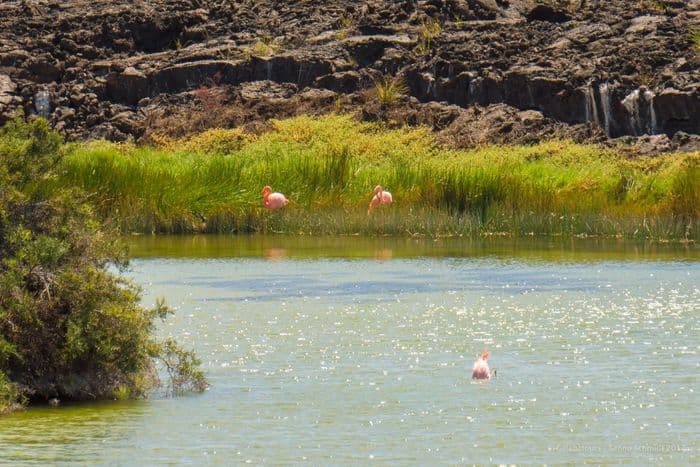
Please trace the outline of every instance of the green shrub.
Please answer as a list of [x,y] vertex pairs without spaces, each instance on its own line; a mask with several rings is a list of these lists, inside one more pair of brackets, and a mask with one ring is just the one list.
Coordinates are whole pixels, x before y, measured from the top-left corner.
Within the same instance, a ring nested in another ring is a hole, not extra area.
[[[62,157],[62,140],[40,119],[30,124],[17,120],[6,124],[0,131],[0,411],[17,402],[47,400],[51,398],[74,400],[112,398],[118,394],[140,398],[158,381],[153,360],[170,353],[171,343],[159,344],[152,336],[157,320],[165,317],[170,311],[161,302],[151,310],[139,305],[139,288],[109,271],[110,266],[124,267],[127,263],[124,251],[113,231],[105,228],[96,218],[81,191],[73,187],[47,189],[55,180],[56,168]],[[190,372],[179,376],[185,380],[193,378],[204,384],[202,375],[184,361],[182,368]],[[192,360],[190,354],[181,354],[184,358]]]

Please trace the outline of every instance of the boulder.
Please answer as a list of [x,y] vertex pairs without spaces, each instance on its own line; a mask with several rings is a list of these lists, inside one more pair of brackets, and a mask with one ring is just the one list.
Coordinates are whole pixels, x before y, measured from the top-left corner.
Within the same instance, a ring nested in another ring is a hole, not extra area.
[[647,15],[633,18],[631,24],[625,31],[625,34],[638,34],[647,35],[656,33],[657,29],[659,25],[666,22],[666,17],[658,15]]
[[48,83],[61,80],[60,79],[64,69],[63,64],[49,56],[41,56],[37,57],[34,57],[25,62],[25,66],[36,82],[41,83]]
[[107,98],[113,101],[126,103],[134,106],[140,99],[147,96],[148,92],[148,85],[149,81],[147,76],[142,72],[132,67],[128,67],[121,73],[114,73],[107,76]]
[[613,36],[613,30],[609,25],[602,23],[594,23],[592,24],[585,24],[574,28],[566,33],[566,38],[572,42],[579,44],[585,44],[608,37]]
[[0,123],[12,118],[13,116],[13,108],[21,103],[21,98],[15,95],[16,87],[15,83],[10,78],[10,77],[4,74],[0,74]]
[[669,134],[673,134],[678,131],[683,131],[689,133],[697,133],[700,120],[700,87],[693,90],[682,91],[672,88],[667,88],[657,94],[654,100],[654,104],[655,116],[657,124],[657,130]]
[[404,47],[409,48],[417,45],[417,40],[405,35],[368,35],[364,36],[352,36],[345,39],[341,42],[350,52],[360,66],[365,66],[373,63],[382,57],[385,49],[392,47]]
[[15,99],[14,93],[16,89],[16,84],[12,81],[10,77],[4,74],[0,74],[0,111],[2,108],[2,106],[6,106],[12,103]]
[[515,9],[530,22],[535,21],[541,21],[553,23],[561,23],[571,20],[570,15],[566,8],[567,2],[555,0],[514,0],[510,2]]
[[353,70],[353,71],[338,72],[322,76],[316,79],[315,86],[327,89],[341,93],[351,93],[356,91],[360,88],[361,76],[359,72]]

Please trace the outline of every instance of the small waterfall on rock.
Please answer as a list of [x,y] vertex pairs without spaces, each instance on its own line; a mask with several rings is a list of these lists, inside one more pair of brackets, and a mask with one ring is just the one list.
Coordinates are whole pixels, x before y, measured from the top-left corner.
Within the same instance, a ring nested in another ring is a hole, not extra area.
[[657,134],[657,122],[656,115],[654,107],[654,102],[655,94],[650,90],[646,90],[644,93],[644,97],[647,102],[649,106],[649,134]]
[[477,78],[471,79],[468,84],[467,95],[468,93],[468,103],[478,103],[478,96],[479,92],[478,88],[478,84],[481,78]]
[[590,84],[585,87],[584,91],[586,100],[585,103],[585,109],[586,121],[592,121],[601,127],[600,116],[599,118],[598,108],[595,97],[593,88]]
[[655,96],[653,92],[643,87],[634,90],[623,99],[621,103],[629,115],[629,126],[632,133],[636,136],[643,134],[649,134],[651,135],[656,133],[656,117],[653,102]]
[[427,97],[431,97],[436,98],[436,91],[435,80],[434,76],[430,73],[426,72],[421,75],[424,81],[427,82],[427,87],[425,93]]
[[612,112],[609,91],[609,87],[608,83],[602,83],[599,87],[599,91],[604,117],[604,128],[606,136],[610,137],[610,128],[612,120]]
[[46,119],[48,119],[51,112],[50,103],[50,95],[48,90],[44,89],[37,92],[34,97],[34,103],[35,109],[38,115]]
[[629,125],[633,135],[638,136],[640,132],[639,130],[640,124],[640,116],[639,107],[640,93],[638,88],[624,98],[621,103],[626,110],[629,115]]
[[266,64],[267,77],[266,79],[271,81],[272,79],[272,61],[267,59]]

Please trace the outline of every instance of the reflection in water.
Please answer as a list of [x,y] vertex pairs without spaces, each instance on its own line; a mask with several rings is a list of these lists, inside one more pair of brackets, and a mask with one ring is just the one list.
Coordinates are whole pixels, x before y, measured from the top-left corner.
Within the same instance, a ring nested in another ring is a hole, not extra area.
[[382,260],[401,258],[440,257],[489,257],[568,262],[624,260],[700,260],[700,246],[693,243],[681,244],[641,242],[618,239],[509,238],[492,237],[480,238],[447,238],[433,239],[378,237],[324,237],[269,235],[196,235],[192,236],[129,236],[127,240],[133,257],[229,258],[243,257],[294,258],[304,259],[327,258],[374,258]]
[[375,251],[375,258],[380,261],[384,261],[389,260],[393,258],[393,250],[388,248],[382,248]]
[[[369,461],[396,465],[541,463],[660,464],[687,465],[700,463],[700,427],[696,422],[700,360],[700,282],[697,249],[623,243],[539,246],[529,251],[519,243],[394,239],[239,238],[220,236],[138,240],[135,246],[140,255],[159,258],[133,260],[131,278],[144,286],[146,305],[163,295],[177,311],[159,328],[160,338],[172,336],[199,354],[212,387],[206,393],[175,399],[153,399],[138,402],[40,408],[0,418],[0,463],[136,464],[364,464]],[[488,362],[499,373],[486,384],[472,382],[473,358],[485,349],[491,351]]]
[[287,249],[283,248],[267,248],[264,252],[264,257],[269,260],[280,260],[286,258],[288,255]]

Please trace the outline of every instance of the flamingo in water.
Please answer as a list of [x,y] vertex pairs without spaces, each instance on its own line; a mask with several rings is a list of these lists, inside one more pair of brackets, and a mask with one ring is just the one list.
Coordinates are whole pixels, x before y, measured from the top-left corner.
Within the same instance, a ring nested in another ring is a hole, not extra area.
[[487,360],[489,356],[489,351],[485,350],[480,357],[475,361],[473,368],[472,377],[473,379],[486,380],[490,379],[490,370],[488,365]]
[[373,208],[379,205],[389,204],[393,202],[392,196],[390,192],[386,191],[378,184],[374,189],[374,195],[369,205],[368,214],[370,214]]
[[263,201],[263,205],[265,208],[273,210],[282,208],[288,204],[289,200],[281,193],[273,192],[270,186],[265,186],[262,191]]

